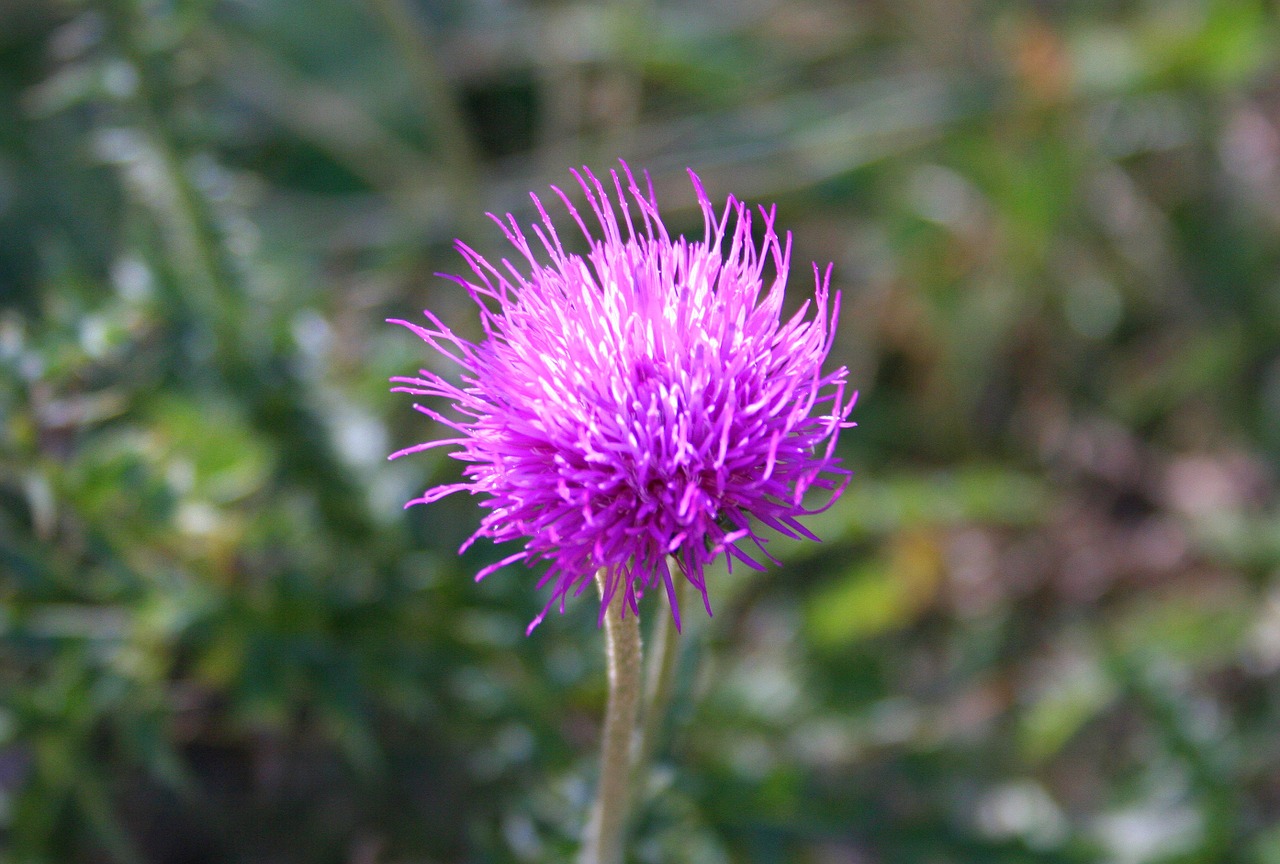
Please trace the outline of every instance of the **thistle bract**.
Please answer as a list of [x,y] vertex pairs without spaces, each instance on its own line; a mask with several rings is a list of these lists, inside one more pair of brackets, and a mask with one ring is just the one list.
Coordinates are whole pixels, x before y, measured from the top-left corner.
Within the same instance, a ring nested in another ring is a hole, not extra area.
[[[428,310],[425,325],[396,320],[463,369],[456,383],[432,371],[392,379],[395,391],[444,400],[414,407],[458,434],[405,448],[391,458],[440,446],[455,446],[453,457],[467,463],[460,482],[433,487],[405,506],[430,503],[457,491],[478,495],[487,512],[460,552],[479,538],[522,543],[518,550],[478,573],[476,579],[517,561],[544,568],[537,586],[552,585],[551,597],[530,632],[551,607],[584,590],[598,569],[606,572],[601,616],[615,591],[625,591],[624,613],[660,583],[679,627],[673,579],[688,579],[711,613],[705,569],[719,554],[759,569],[768,557],[761,526],[792,536],[817,540],[797,519],[831,505],[849,478],[832,452],[857,396],[846,392],[846,368],[822,372],[836,329],[840,292],[829,298],[830,269],[814,268],[815,296],[785,321],[781,316],[792,238],[775,230],[776,208],[753,210],[731,196],[718,215],[697,176],[689,171],[706,226],[701,239],[671,238],[663,224],[647,174],[643,192],[625,163],[603,182],[588,170],[573,172],[592,210],[585,217],[559,188],[551,187],[588,243],[585,256],[569,251],[537,195],[531,196],[541,221],[523,230],[512,215],[495,220],[520,257],[494,265],[461,241],[456,246],[473,272],[469,277],[447,276],[467,290],[478,307],[485,338],[477,344],[460,337]],[[819,509],[806,509],[806,492],[824,492]]]

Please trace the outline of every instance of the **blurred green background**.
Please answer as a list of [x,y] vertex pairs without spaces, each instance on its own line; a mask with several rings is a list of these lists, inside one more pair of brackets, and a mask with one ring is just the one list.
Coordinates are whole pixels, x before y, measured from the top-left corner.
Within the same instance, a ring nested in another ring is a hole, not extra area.
[[1272,3],[1226,0],[1001,3],[972,0],[621,0],[617,3],[399,0],[0,1],[0,861],[177,864],[556,862],[571,857],[591,790],[605,682],[592,602],[522,632],[545,601],[519,566],[474,585],[471,574],[505,553],[483,544],[457,557],[480,512],[463,497],[402,513],[400,502],[461,468],[438,450],[388,465],[386,452],[441,434],[385,388],[428,356],[414,336],[382,322],[426,308],[473,336],[476,315],[455,285],[432,275],[461,269],[451,238],[505,255],[485,210],[529,215],[528,197],[584,162],[604,171],[620,156],[652,172],[669,226],[702,232],[684,167],[696,168],[714,197],[773,203],[796,239],[793,304],[810,289],[807,261],[832,262],[844,300],[834,363],[846,363],[863,397],[840,449],[857,475],[839,506],[811,522],[824,544],[776,543],[786,567],[713,578],[714,620],[692,614],[667,746],[637,812],[630,861],[837,864],[1072,862],[1280,862],[1280,193],[1280,16]]

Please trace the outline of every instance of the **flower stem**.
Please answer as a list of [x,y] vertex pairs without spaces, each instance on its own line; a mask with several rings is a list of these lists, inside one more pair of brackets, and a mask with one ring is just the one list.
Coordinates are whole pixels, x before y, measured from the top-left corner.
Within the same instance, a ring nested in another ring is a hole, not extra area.
[[[625,592],[618,587],[605,613],[605,626],[609,691],[603,731],[600,778],[596,800],[585,834],[584,844],[578,864],[622,864],[622,836],[627,814],[630,788],[631,748],[639,707],[641,684],[641,645],[638,616],[630,612],[624,617]],[[602,594],[606,589],[603,569],[596,576]]]

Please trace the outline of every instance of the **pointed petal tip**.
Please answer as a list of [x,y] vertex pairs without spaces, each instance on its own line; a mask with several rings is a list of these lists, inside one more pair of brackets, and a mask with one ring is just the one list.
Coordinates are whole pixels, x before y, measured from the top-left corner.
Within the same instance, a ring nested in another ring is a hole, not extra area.
[[525,632],[526,638],[530,637],[532,633],[542,622],[545,616],[545,611],[535,617],[527,626]]

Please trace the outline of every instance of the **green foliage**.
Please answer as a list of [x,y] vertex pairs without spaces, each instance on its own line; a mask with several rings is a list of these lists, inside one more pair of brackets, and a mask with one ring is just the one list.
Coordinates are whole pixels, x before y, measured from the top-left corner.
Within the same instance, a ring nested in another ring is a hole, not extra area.
[[712,573],[712,620],[689,609],[671,733],[640,796],[630,862],[1279,862],[1280,519],[1275,468],[1280,451],[1280,134],[1273,103],[1280,72],[1280,20],[1262,0],[1048,4],[769,2],[761,4],[593,4],[19,0],[0,11],[0,862],[571,861],[586,812],[604,684],[592,603],[521,634],[544,600],[519,566],[475,584],[469,576],[504,552],[484,547],[454,554],[480,518],[473,501],[453,499],[405,512],[401,502],[460,470],[441,450],[388,466],[385,453],[436,434],[384,382],[429,360],[412,338],[381,323],[429,306],[463,333],[479,329],[457,287],[430,274],[457,270],[454,235],[488,253],[502,247],[483,211],[530,213],[526,196],[581,162],[648,167],[672,224],[697,224],[682,169],[694,166],[713,195],[779,203],[779,223],[794,232],[797,285],[809,260],[832,261],[844,296],[838,352],[863,396],[841,448],[855,475],[846,496],[808,523],[825,543],[772,540],[782,568]]

